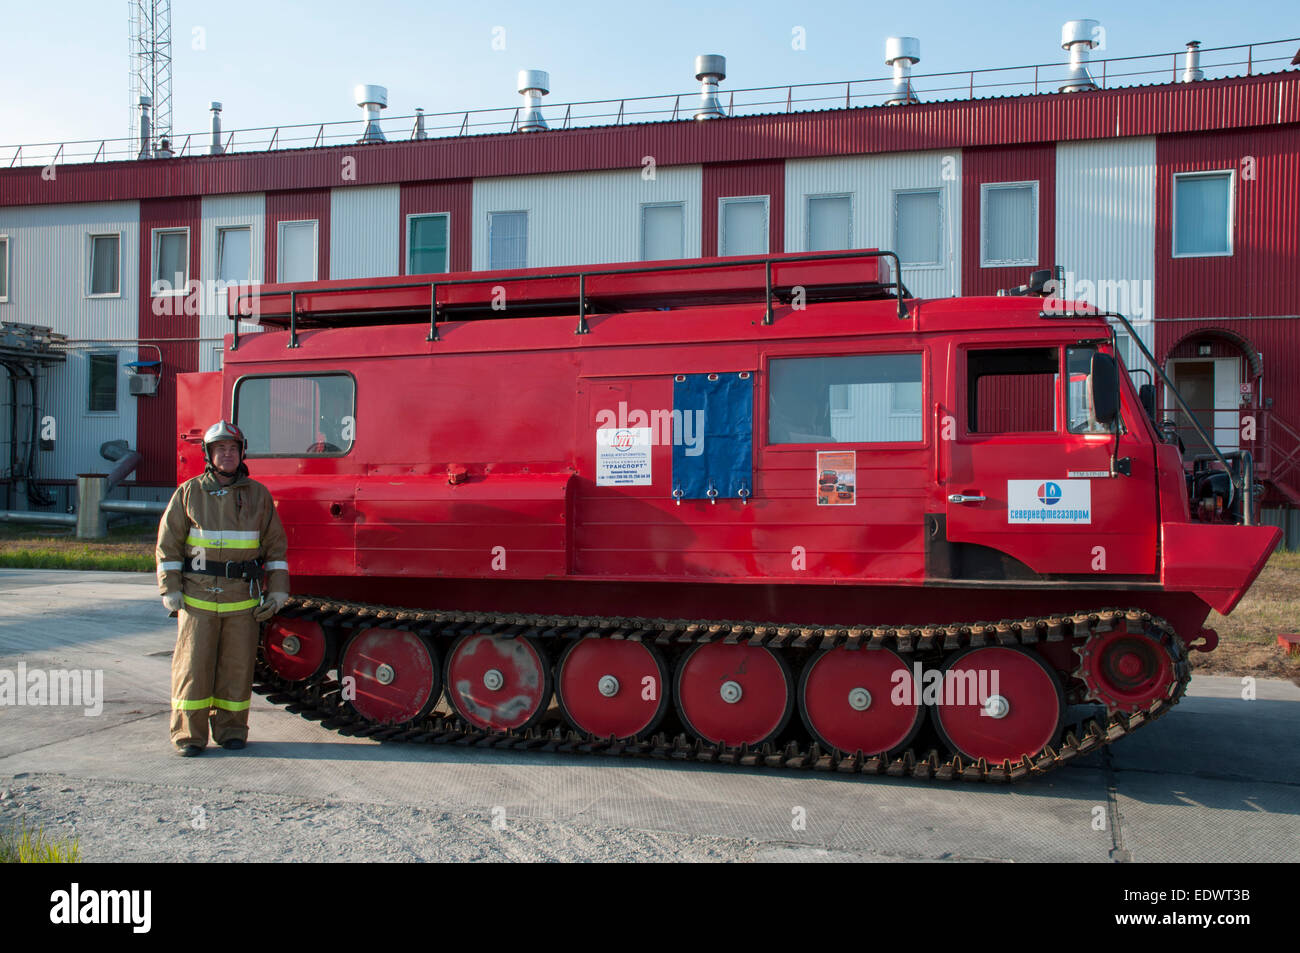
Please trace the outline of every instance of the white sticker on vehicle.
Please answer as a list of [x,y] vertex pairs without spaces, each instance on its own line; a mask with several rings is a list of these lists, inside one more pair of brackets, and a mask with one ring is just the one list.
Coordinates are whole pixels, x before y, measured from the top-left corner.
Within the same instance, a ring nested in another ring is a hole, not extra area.
[[619,486],[648,485],[652,484],[651,465],[651,436],[654,428],[608,428],[597,430],[596,482],[598,486]]
[[1008,523],[1013,524],[1041,523],[1046,524],[1091,524],[1091,484],[1089,480],[1068,480],[1007,480],[1007,501]]

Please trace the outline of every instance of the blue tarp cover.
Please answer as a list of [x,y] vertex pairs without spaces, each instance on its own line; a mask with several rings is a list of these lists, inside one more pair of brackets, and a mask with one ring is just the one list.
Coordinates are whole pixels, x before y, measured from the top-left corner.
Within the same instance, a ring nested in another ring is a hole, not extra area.
[[738,373],[719,373],[716,380],[709,380],[709,374],[689,374],[674,382],[673,488],[675,497],[681,499],[708,499],[710,487],[717,489],[715,499],[748,498],[752,493],[753,375],[741,378]]

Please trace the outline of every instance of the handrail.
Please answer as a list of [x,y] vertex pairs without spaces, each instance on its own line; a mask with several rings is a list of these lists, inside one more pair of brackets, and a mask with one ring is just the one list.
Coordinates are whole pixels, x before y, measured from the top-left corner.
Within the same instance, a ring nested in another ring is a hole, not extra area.
[[[763,324],[770,324],[772,295],[771,266],[777,264],[862,258],[892,258],[895,270],[890,283],[874,282],[879,288],[894,289],[899,320],[906,320],[910,314],[904,301],[912,295],[903,283],[899,256],[891,250],[858,250],[845,252],[787,255],[662,265],[651,264],[632,267],[587,269],[505,276],[486,271],[481,277],[441,280],[437,279],[369,285],[348,285],[317,289],[282,289],[267,291],[257,287],[248,294],[256,299],[290,296],[290,347],[297,347],[297,298],[298,294],[349,293],[397,290],[429,286],[431,290],[429,342],[439,340],[437,329],[438,310],[437,293],[439,287],[577,278],[579,282],[577,335],[589,332],[586,319],[586,281],[588,277],[764,266],[766,308]],[[245,293],[240,287],[233,300],[227,299],[227,319],[233,322],[231,351],[239,350],[239,321],[247,321],[248,315],[240,312]]]
[[[850,80],[729,89],[730,115],[792,112],[798,107],[834,109],[883,103],[894,94],[891,76]],[[925,99],[975,99],[978,91],[990,96],[1022,95],[1052,87],[1065,80],[1069,67],[1064,60],[1049,63],[915,74],[911,78],[914,90]],[[699,97],[697,93],[673,93],[545,105],[547,112],[565,112],[565,128],[581,125],[619,125],[627,122],[672,121],[681,113],[681,101]],[[240,132],[244,151],[285,149],[358,144],[358,119],[255,127],[230,131],[225,151],[231,152],[235,131]],[[1285,70],[1299,37],[1262,42],[1200,49],[1200,68],[1207,78],[1220,78],[1243,66],[1248,76],[1274,64]],[[506,132],[517,109],[513,105],[425,114],[427,138]],[[1173,56],[1175,81],[1180,51],[1091,60],[1103,89],[1154,81],[1164,83],[1169,73],[1166,57]],[[89,155],[93,146],[106,142],[105,158],[136,159],[139,149],[135,138],[117,139],[92,139],[42,143],[0,145],[0,157],[11,149],[16,150],[8,165],[15,167],[26,149],[33,165],[48,165],[48,155],[59,145],[85,148],[68,150],[69,159]],[[408,138],[414,139],[414,114],[389,117],[390,128],[412,127]],[[1151,60],[1151,68],[1112,70],[1110,64],[1135,64]],[[202,143],[209,133],[189,133]],[[1216,63],[1214,53],[1231,54]]]

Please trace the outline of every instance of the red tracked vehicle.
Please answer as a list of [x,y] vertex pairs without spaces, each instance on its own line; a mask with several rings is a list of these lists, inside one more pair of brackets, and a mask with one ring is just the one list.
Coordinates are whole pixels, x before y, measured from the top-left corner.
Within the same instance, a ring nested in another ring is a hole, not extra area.
[[265,333],[227,337],[223,371],[180,377],[180,478],[202,467],[197,437],[218,409],[247,433],[252,473],[272,490],[289,537],[296,600],[263,631],[259,689],[338,730],[384,738],[585,751],[925,777],[1009,780],[1042,772],[1127,733],[1175,705],[1190,679],[1187,649],[1212,650],[1218,637],[1202,627],[1210,609],[1231,612],[1277,543],[1278,530],[1254,525],[1249,455],[1185,464],[1153,423],[1149,388],[1135,389],[1117,361],[1107,320],[1034,294],[922,301],[906,297],[892,252],[858,252],[272,285],[231,295],[231,311],[259,320]]

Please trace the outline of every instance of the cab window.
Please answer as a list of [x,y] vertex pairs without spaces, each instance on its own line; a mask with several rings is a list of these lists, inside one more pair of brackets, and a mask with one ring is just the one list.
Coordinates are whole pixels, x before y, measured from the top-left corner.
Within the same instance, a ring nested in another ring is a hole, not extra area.
[[1068,432],[1079,434],[1104,434],[1113,432],[1110,426],[1097,420],[1093,404],[1091,373],[1091,364],[1095,349],[1091,347],[1067,348],[1068,412]]
[[1056,398],[1059,373],[1059,348],[1018,348],[969,351],[967,358],[967,431],[972,434],[1051,432],[1056,431]]
[[234,397],[234,420],[248,438],[248,457],[287,456],[292,457],[337,456],[345,454],[351,449],[355,427],[355,381],[349,374],[329,375],[246,377],[237,382]]
[[768,423],[769,444],[804,444],[914,442],[922,440],[922,355],[918,353],[773,359],[770,364]]

